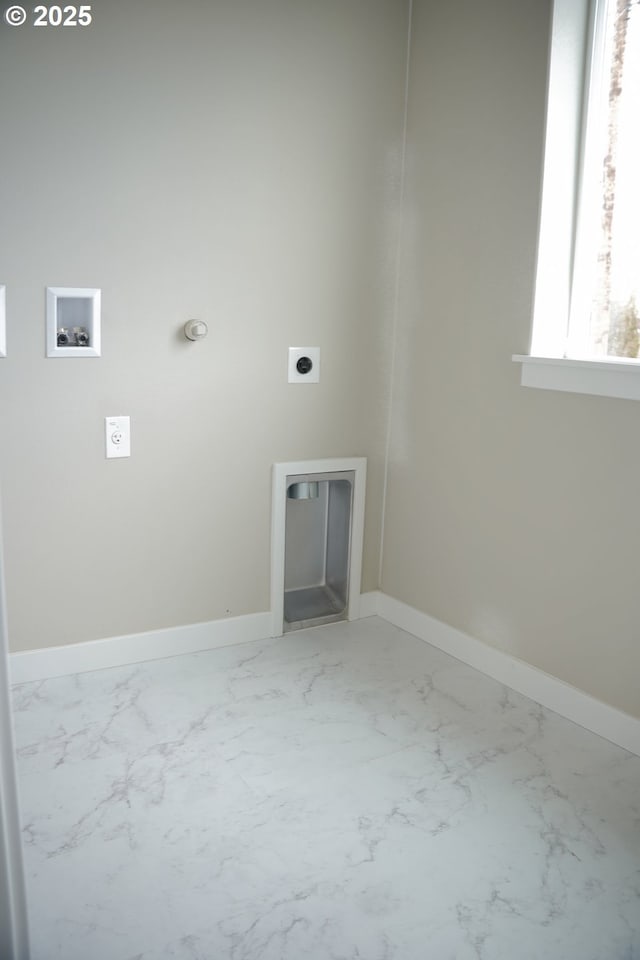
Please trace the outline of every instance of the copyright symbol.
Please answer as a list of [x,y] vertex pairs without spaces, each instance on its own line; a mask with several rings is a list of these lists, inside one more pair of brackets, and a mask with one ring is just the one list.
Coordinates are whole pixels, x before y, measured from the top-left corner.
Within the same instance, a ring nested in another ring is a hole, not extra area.
[[10,7],[5,11],[4,18],[7,24],[17,26],[24,24],[27,18],[27,13],[25,9],[19,5],[15,5]]

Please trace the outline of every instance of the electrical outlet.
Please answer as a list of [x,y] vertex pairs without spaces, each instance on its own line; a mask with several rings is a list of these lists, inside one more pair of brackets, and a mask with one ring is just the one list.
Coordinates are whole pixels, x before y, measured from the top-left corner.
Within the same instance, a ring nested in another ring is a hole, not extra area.
[[119,417],[105,417],[105,442],[106,458],[121,458],[130,456],[130,416],[121,416]]
[[293,383],[318,383],[320,376],[320,347],[289,347],[288,382]]

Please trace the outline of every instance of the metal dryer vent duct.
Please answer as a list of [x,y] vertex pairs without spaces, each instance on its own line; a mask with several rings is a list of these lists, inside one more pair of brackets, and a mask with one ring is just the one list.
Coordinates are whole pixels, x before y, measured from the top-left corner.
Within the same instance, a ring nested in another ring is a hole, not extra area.
[[317,499],[319,495],[319,481],[300,481],[290,485],[287,490],[287,498],[293,500],[298,500]]

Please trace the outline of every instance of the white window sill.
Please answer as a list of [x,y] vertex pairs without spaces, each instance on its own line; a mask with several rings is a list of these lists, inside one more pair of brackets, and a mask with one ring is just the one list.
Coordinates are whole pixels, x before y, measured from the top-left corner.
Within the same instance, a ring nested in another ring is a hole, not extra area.
[[579,360],[560,358],[551,358],[523,355],[514,355],[512,359],[522,365],[521,384],[528,387],[635,400],[640,400],[640,362],[610,359],[603,361]]

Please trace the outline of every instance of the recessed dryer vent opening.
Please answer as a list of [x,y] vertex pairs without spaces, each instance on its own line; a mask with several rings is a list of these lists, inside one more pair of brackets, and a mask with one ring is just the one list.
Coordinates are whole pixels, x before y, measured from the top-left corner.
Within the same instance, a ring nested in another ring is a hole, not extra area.
[[351,516],[354,476],[353,472],[345,474],[333,474],[329,480],[314,476],[293,478],[287,489],[285,533],[284,631],[346,619],[349,591],[349,562],[351,531]]
[[272,529],[272,606],[274,635],[303,628],[358,617],[359,609],[366,461],[362,458],[341,459],[274,465]]

